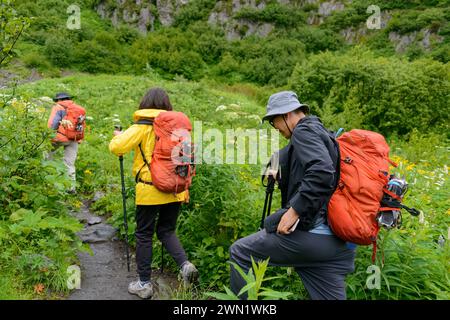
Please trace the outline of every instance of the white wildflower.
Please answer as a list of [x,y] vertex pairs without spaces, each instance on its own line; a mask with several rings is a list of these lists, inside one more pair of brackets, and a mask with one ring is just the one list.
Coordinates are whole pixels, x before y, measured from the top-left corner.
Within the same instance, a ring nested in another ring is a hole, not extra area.
[[231,119],[235,119],[240,117],[239,114],[238,114],[235,112],[229,112],[228,114],[227,112],[227,117]]
[[37,100],[43,101],[41,102],[53,103],[53,102],[52,98],[51,98],[47,96],[42,96],[44,97],[41,97]]
[[259,122],[263,121],[262,120],[258,115],[248,115],[247,118],[249,119],[253,119],[258,121]]
[[217,112],[218,111],[222,111],[227,109],[227,107],[223,105],[221,105],[217,107],[215,111]]
[[423,211],[420,211],[419,218],[419,222],[420,224],[424,224],[425,223],[425,219]]

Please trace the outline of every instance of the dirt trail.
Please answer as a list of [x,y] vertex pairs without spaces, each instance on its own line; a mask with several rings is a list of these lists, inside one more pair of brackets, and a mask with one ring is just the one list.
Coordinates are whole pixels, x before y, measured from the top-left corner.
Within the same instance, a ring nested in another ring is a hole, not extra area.
[[[127,288],[129,283],[137,278],[136,269],[133,252],[130,252],[131,258],[130,272],[127,271],[127,264],[125,252],[125,244],[117,239],[116,234],[117,230],[105,222],[103,217],[99,217],[91,213],[89,209],[88,203],[84,203],[80,211],[71,213],[86,226],[78,235],[85,243],[89,243],[94,255],[84,252],[78,254],[81,265],[81,288],[73,290],[68,299],[71,300],[139,300],[140,298],[127,292]],[[152,276],[154,281],[158,283],[158,291],[152,299],[157,300],[166,300],[171,298],[171,293],[174,288],[178,288],[179,284],[175,275],[166,273],[162,274],[158,271],[154,271]]]

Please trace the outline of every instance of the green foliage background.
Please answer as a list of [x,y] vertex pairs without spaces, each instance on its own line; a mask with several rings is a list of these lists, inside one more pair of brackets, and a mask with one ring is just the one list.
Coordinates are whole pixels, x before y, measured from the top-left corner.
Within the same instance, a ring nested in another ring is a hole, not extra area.
[[[10,64],[1,68],[26,77],[30,69],[37,70],[44,80],[0,91],[0,264],[2,275],[0,282],[0,299],[34,298],[33,286],[41,282],[54,293],[65,293],[66,267],[76,262],[75,252],[83,248],[74,235],[82,226],[67,213],[80,208],[79,200],[68,198],[64,191],[68,184],[61,161],[46,161],[42,155],[50,150],[49,133],[45,126],[51,104],[47,97],[58,91],[69,91],[90,114],[86,138],[80,149],[76,168],[80,191],[88,200],[99,190],[106,195],[92,205],[93,210],[106,216],[123,235],[119,169],[118,159],[107,151],[114,123],[120,122],[124,128],[131,124],[132,114],[148,88],[159,85],[167,90],[176,109],[185,112],[191,119],[203,121],[203,129],[269,128],[267,124],[261,126],[256,116],[263,116],[269,95],[279,90],[296,90],[302,102],[308,102],[331,130],[363,128],[384,133],[392,146],[391,154],[400,165],[396,172],[406,176],[411,188],[405,200],[406,204],[421,209],[424,214],[420,220],[404,214],[403,229],[381,233],[380,252],[377,263],[382,273],[381,290],[369,290],[366,285],[372,248],[358,247],[355,272],[348,277],[348,298],[353,299],[449,299],[449,242],[437,243],[440,236],[447,237],[450,219],[448,183],[449,121],[449,5],[445,0],[413,1],[377,1],[382,10],[390,10],[393,17],[385,29],[368,32],[357,46],[347,45],[339,31],[346,28],[360,26],[367,18],[368,1],[354,1],[343,10],[335,12],[319,26],[306,24],[307,13],[318,8],[314,5],[289,10],[273,1],[262,12],[246,9],[237,13],[235,17],[262,22],[273,21],[277,28],[265,38],[251,36],[236,40],[227,40],[224,30],[210,27],[206,22],[214,1],[193,0],[179,12],[172,27],[164,28],[157,24],[154,31],[144,36],[128,25],[113,26],[92,11],[98,1],[80,1],[83,27],[79,30],[67,30],[66,25],[68,0],[18,1],[14,4],[18,14],[32,19],[13,51]],[[234,241],[257,230],[264,198],[264,190],[259,181],[261,165],[223,165],[201,164],[192,186],[190,203],[184,206],[177,231],[186,250],[201,272],[200,292],[220,289],[229,282],[228,248]],[[396,54],[388,33],[408,34],[425,28],[436,31],[445,40],[433,43],[429,52],[414,43],[404,54]],[[278,291],[293,292],[291,299],[307,299],[307,294],[297,275],[289,268],[269,268],[267,276],[280,276],[264,284]],[[126,179],[129,217],[129,236],[134,246],[134,181],[130,174]],[[160,247],[155,245],[154,266],[159,264]],[[125,166],[130,172],[132,155],[126,155]],[[167,261],[169,269],[176,272],[174,261]]]

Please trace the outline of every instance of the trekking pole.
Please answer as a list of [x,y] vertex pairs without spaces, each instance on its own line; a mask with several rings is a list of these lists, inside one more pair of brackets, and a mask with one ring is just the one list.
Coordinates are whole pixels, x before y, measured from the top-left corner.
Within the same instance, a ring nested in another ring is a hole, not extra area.
[[261,231],[264,227],[264,221],[266,217],[270,214],[271,207],[273,194],[275,182],[275,178],[271,175],[269,175],[268,178],[268,182],[266,188],[266,192],[265,201],[262,214],[259,231],[260,229]]
[[160,271],[161,275],[163,273],[164,259],[164,248],[162,242],[161,243],[161,266]]
[[126,243],[126,248],[127,264],[128,272],[130,272],[130,258],[129,254],[128,233],[128,226],[127,222],[126,205],[126,199],[125,182],[124,177],[123,160],[123,156],[119,156],[120,166],[121,177],[122,189],[123,206],[124,216],[125,239]]

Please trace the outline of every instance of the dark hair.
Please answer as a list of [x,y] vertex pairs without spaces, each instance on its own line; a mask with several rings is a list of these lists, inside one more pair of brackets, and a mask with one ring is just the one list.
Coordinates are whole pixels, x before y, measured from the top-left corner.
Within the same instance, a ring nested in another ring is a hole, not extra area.
[[293,111],[297,113],[302,112],[306,115],[309,115],[310,112],[309,107],[305,106],[303,106]]
[[139,106],[139,109],[161,109],[169,111],[173,110],[173,108],[170,102],[169,96],[167,94],[162,88],[156,88],[151,88],[142,99]]

